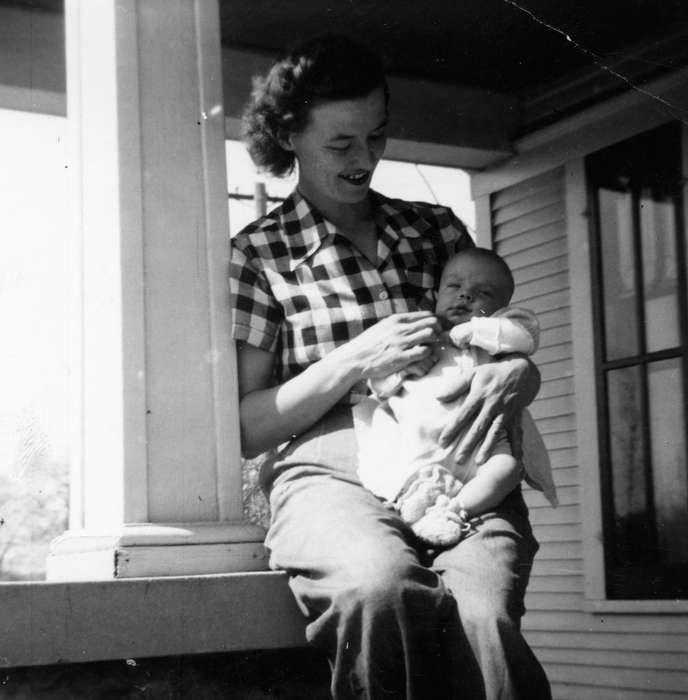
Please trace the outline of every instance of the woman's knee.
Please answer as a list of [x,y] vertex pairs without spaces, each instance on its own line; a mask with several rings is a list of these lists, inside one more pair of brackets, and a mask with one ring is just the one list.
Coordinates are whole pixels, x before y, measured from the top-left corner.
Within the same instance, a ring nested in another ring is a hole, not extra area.
[[520,630],[520,619],[524,611],[522,602],[511,601],[511,605],[502,595],[482,595],[480,596],[471,596],[468,600],[465,596],[459,603],[459,615],[462,627],[469,637],[501,637]]
[[341,584],[333,599],[334,606],[344,613],[363,610],[373,614],[389,611],[398,611],[410,607],[431,614],[442,606],[447,594],[440,577],[434,572],[422,566],[411,557],[385,556],[350,562],[340,579]]

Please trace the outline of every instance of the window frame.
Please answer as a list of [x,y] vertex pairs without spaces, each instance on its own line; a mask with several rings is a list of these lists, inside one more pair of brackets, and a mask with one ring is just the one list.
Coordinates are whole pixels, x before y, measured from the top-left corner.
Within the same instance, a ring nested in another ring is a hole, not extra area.
[[[578,462],[581,466],[581,517],[583,544],[584,595],[582,609],[589,613],[658,614],[688,614],[688,600],[651,599],[611,599],[606,596],[605,553],[602,531],[602,501],[600,489],[600,457],[598,439],[598,409],[596,399],[595,375],[590,370],[594,362],[594,334],[592,322],[592,275],[590,253],[589,211],[585,170],[585,156],[612,143],[651,129],[670,120],[639,119],[643,128],[627,122],[627,129],[614,133],[605,129],[604,138],[591,137],[587,146],[583,145],[575,157],[563,158],[566,174],[566,224],[568,233],[573,343],[573,371],[575,382],[575,402],[578,427],[577,434]],[[688,167],[688,125],[684,125],[682,131],[682,159],[684,173]],[[685,181],[683,187],[683,221],[688,221],[688,205]]]
[[[592,302],[591,309],[593,326],[595,391],[599,429],[600,479],[606,596],[611,600],[641,599],[645,600],[688,599],[688,595],[678,596],[670,581],[676,577],[682,580],[688,570],[688,565],[669,566],[657,564],[639,565],[624,567],[623,575],[615,558],[616,538],[614,523],[613,487],[611,470],[612,450],[610,435],[609,373],[615,370],[632,369],[639,371],[640,414],[643,430],[643,471],[648,515],[655,515],[650,427],[649,367],[664,360],[678,360],[682,369],[683,398],[688,397],[688,309],[686,285],[685,219],[683,215],[684,199],[679,187],[673,194],[677,275],[676,294],[678,309],[678,345],[660,350],[647,349],[642,240],[640,226],[640,192],[637,181],[631,183],[632,223],[632,245],[634,256],[635,305],[637,344],[636,350],[618,358],[607,358],[607,350],[604,299],[605,276],[603,267],[602,238],[598,193],[601,182],[597,158],[604,149],[586,157],[586,181],[589,213]],[[680,123],[672,122],[642,133],[635,138],[650,137],[678,139],[680,150],[684,145]],[[653,517],[648,535],[658,547],[656,521]],[[677,182],[682,181],[680,152],[675,165]],[[688,435],[688,410],[684,410],[684,430]],[[654,578],[653,590],[643,582]],[[614,145],[621,148],[631,138]]]

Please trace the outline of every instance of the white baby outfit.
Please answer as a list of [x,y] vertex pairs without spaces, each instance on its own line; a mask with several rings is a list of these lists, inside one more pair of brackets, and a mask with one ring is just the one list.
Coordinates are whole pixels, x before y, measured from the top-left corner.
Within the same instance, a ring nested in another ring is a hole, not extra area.
[[[444,467],[463,484],[475,475],[477,468],[473,456],[460,465],[456,465],[455,454],[465,430],[447,448],[440,448],[438,439],[450,415],[465,397],[444,403],[437,398],[459,383],[477,365],[493,361],[493,356],[505,353],[533,354],[537,348],[540,327],[533,313],[522,308],[506,307],[489,317],[476,317],[451,329],[438,344],[439,359],[427,374],[419,378],[394,375],[370,383],[374,394],[352,408],[359,451],[358,475],[363,485],[381,498],[392,503],[418,471],[436,465]],[[530,413],[522,411],[524,477],[531,486],[543,492],[553,506],[558,504],[548,454]],[[505,433],[500,436],[492,454],[503,453],[512,454]],[[462,346],[454,345],[457,338]]]

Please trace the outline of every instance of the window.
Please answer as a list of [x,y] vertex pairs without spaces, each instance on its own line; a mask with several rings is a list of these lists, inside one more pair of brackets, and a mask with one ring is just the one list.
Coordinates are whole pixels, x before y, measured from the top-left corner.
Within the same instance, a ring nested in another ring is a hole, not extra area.
[[591,218],[591,256],[595,342],[595,353],[605,565],[606,594],[609,599],[659,599],[688,597],[688,468],[686,459],[688,362],[688,319],[686,295],[686,240],[683,216],[681,127],[671,123],[590,155],[586,162]]

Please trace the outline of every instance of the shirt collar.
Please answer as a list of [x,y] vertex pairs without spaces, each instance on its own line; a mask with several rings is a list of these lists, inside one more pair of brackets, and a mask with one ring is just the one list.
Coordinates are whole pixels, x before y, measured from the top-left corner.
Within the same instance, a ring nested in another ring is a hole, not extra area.
[[[336,226],[322,215],[298,190],[294,190],[281,206],[279,214],[289,252],[288,261],[290,271],[294,270],[317,251],[325,240],[336,233]],[[421,216],[412,204],[403,200],[391,199],[370,189],[376,208],[375,217],[382,234],[382,243],[388,255],[401,238],[420,238],[431,226],[429,222]]]

